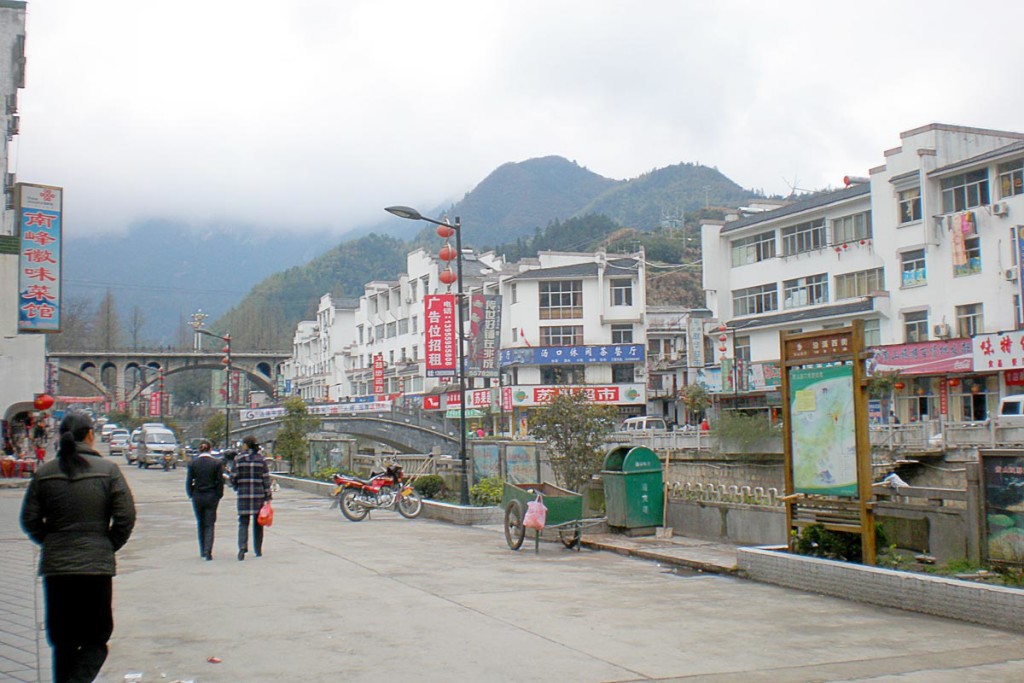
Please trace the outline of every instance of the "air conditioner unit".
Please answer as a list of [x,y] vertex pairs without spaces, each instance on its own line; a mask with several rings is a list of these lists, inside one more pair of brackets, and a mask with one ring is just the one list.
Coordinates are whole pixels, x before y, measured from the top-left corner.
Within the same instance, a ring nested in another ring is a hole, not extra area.
[[405,300],[405,304],[410,305],[414,303],[414,299],[410,297],[406,297]]
[[1006,203],[1002,202],[998,202],[993,204],[992,205],[992,213],[997,216],[1006,216],[1008,213],[1008,207]]
[[949,325],[945,323],[942,323],[934,325],[933,330],[933,335],[937,338],[943,339],[951,336],[951,330]]
[[1018,275],[1017,267],[1012,267],[1004,270],[1004,278],[1008,281],[1014,281],[1017,279]]

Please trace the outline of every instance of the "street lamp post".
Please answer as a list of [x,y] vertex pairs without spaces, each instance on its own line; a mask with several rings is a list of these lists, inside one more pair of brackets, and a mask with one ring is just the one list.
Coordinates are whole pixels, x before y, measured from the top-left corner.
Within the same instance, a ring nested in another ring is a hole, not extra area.
[[459,217],[454,218],[454,224],[425,217],[415,209],[405,206],[392,206],[384,208],[387,212],[404,219],[423,221],[453,230],[456,238],[457,294],[457,310],[456,331],[458,350],[459,378],[459,393],[460,399],[459,416],[461,485],[460,499],[461,505],[469,505],[468,471],[466,421],[466,385],[465,380],[466,372],[463,334],[464,308],[463,267],[463,257],[461,241],[461,223]]
[[[222,336],[194,326],[196,334],[209,336],[223,341],[225,345],[222,350],[224,354],[221,361],[225,368],[225,424],[224,447],[226,451],[230,448],[230,409],[231,387],[231,334],[226,334]],[[197,350],[201,350],[198,343],[196,345]]]

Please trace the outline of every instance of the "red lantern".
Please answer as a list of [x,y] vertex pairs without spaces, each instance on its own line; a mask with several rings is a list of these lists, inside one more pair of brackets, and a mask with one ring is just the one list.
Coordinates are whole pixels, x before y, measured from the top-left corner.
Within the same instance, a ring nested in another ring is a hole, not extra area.
[[899,391],[899,390],[903,390],[905,388],[905,384],[902,382],[900,382],[899,381],[894,383],[894,388]]
[[866,240],[861,239],[859,243],[862,247],[863,246],[866,244]]
[[848,243],[844,243],[842,246],[843,250],[848,249],[849,245]]
[[457,278],[456,274],[450,269],[446,269],[440,273],[439,278],[442,283],[446,285],[450,286],[456,282]]
[[437,227],[436,232],[441,238],[446,239],[454,235],[455,231],[453,227],[446,225],[441,225]]
[[724,345],[720,345],[719,348],[720,352],[724,353],[727,349],[728,348]]
[[960,380],[957,378],[950,378],[948,381],[948,385],[955,388],[956,387],[960,385]]
[[719,336],[719,341],[724,342],[726,342],[728,338],[727,335],[723,334]]
[[976,394],[980,392],[982,387],[978,384],[976,383],[971,385],[970,390],[971,394]]
[[727,331],[728,328],[727,325],[723,323],[719,327],[719,331],[723,332]]
[[54,397],[44,393],[36,396],[33,403],[33,407],[37,410],[44,411],[52,407],[54,403]]
[[439,257],[442,261],[449,262],[457,258],[457,252],[455,248],[448,244],[446,244],[439,252]]
[[835,246],[835,252],[838,254],[842,253],[841,252],[841,248],[837,246],[836,248]]

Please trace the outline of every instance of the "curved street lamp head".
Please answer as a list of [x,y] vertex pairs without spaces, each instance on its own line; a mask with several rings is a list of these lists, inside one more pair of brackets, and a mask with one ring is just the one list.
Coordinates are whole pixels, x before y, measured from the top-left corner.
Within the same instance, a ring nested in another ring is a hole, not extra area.
[[422,220],[423,216],[415,209],[407,206],[391,206],[384,209],[390,213],[401,218],[413,220]]

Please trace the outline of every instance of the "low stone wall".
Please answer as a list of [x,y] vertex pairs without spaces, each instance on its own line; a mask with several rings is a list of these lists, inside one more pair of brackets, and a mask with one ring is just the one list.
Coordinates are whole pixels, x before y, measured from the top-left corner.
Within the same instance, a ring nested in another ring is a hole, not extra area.
[[787,538],[785,510],[780,507],[773,508],[735,503],[691,501],[670,497],[665,525],[672,528],[675,534],[699,539],[743,545],[785,544]]
[[790,554],[782,548],[739,548],[737,554],[740,573],[753,580],[867,603],[978,623],[988,626],[1024,632],[1024,590],[979,584],[971,582]]
[[[424,500],[422,517],[463,525],[488,524],[498,524],[503,523],[503,511],[497,507],[467,507],[430,500]],[[315,495],[331,498],[334,486],[332,483],[322,482],[281,475],[271,474],[272,478],[282,486],[298,490]]]

